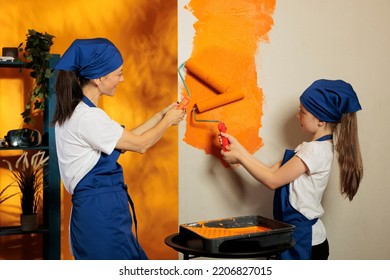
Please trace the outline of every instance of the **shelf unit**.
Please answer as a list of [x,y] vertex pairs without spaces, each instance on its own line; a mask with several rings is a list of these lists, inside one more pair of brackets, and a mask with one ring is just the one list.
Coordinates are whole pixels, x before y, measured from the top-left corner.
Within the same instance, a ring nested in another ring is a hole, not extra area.
[[[49,99],[45,99],[45,108],[43,118],[42,146],[24,148],[6,147],[1,147],[0,150],[44,150],[49,156],[48,164],[45,167],[45,187],[43,190],[43,225],[34,231],[21,231],[20,226],[4,227],[0,227],[0,236],[10,235],[25,234],[39,233],[43,235],[42,250],[42,259],[60,259],[60,231],[61,227],[60,218],[61,218],[60,211],[61,195],[60,188],[61,184],[56,151],[54,126],[50,125],[53,117],[56,100],[54,85],[55,83],[56,71],[49,80]],[[25,63],[19,62],[0,61],[0,68],[24,68]],[[50,61],[50,67],[53,68],[60,58],[59,54],[54,54]]]

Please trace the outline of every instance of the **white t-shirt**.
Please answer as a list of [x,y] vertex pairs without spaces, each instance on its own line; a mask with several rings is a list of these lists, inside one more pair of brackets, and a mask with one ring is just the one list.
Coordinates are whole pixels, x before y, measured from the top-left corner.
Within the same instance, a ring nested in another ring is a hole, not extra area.
[[[289,199],[292,206],[307,218],[311,219],[323,217],[324,210],[321,204],[322,197],[329,180],[334,153],[333,150],[333,144],[329,141],[313,141],[311,142],[304,142],[295,149],[296,154],[307,166],[309,171],[299,177],[290,184],[290,195]],[[312,236],[312,245],[318,245],[325,241],[326,237],[326,231],[322,221],[318,219],[317,223],[312,227],[313,231]]]
[[95,166],[99,159],[102,152],[110,155],[115,148],[116,144],[123,133],[123,128],[109,117],[104,111],[96,107],[90,107],[83,102],[80,102],[70,118],[64,124],[60,126],[56,124],[55,128],[56,146],[60,172],[63,183],[68,192],[72,194],[79,181]]

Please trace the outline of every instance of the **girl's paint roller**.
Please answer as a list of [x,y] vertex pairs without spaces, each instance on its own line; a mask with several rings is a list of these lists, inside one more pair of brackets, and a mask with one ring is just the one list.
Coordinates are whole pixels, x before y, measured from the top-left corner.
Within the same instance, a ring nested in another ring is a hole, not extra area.
[[[226,133],[227,129],[225,123],[221,122],[218,120],[214,120],[198,119],[196,115],[196,108],[194,107],[192,111],[193,112],[194,120],[197,122],[217,122],[218,124],[218,128],[219,132],[223,132]],[[229,145],[229,142],[227,138],[223,136],[221,136],[222,143],[222,147],[223,151],[227,151],[226,147]]]
[[[226,132],[227,130],[226,125],[218,120],[211,120],[197,119],[196,112],[197,111],[200,113],[217,108],[218,107],[228,104],[241,99],[245,97],[245,92],[244,89],[234,90],[208,98],[207,98],[196,103],[195,107],[193,109],[193,113],[195,121],[200,122],[218,122],[218,128],[219,132]],[[222,145],[222,149],[226,152],[226,146],[230,144],[227,138],[221,135]]]
[[196,107],[199,113],[200,113],[231,103],[239,100],[244,98],[245,96],[245,89],[241,88],[242,89],[233,90],[204,99],[196,103]]

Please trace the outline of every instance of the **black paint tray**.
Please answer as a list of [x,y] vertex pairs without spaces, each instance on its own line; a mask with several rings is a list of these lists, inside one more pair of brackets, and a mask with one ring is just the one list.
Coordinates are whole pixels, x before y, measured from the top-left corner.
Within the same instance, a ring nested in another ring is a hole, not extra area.
[[[295,227],[292,225],[270,219],[260,216],[255,215],[253,216],[244,216],[196,222],[185,224],[181,224],[179,227],[179,235],[187,240],[196,239],[201,239],[203,245],[203,249],[210,252],[244,252],[260,250],[271,247],[276,246],[293,243],[292,236]],[[238,233],[234,235],[219,237],[208,237],[196,231],[197,229],[208,230],[230,229],[241,230],[241,229],[256,226],[267,228],[263,231],[259,232],[258,231],[242,233]]]

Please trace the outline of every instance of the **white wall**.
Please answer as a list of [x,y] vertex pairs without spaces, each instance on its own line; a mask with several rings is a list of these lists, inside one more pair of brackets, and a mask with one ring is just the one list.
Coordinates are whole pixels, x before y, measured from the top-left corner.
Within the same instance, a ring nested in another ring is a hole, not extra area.
[[[305,139],[299,127],[295,116],[298,106],[298,99],[301,92],[315,80],[320,78],[343,79],[351,83],[358,94],[363,108],[358,114],[359,134],[365,169],[364,179],[357,195],[351,203],[342,197],[339,191],[337,164],[335,165],[329,185],[322,201],[326,212],[323,220],[327,228],[330,245],[330,259],[390,259],[390,210],[390,172],[388,168],[390,160],[390,109],[390,0],[367,1],[363,0],[276,0],[276,9],[273,17],[275,23],[269,34],[270,42],[259,45],[261,52],[256,59],[258,67],[258,82],[264,93],[265,101],[263,108],[262,127],[259,133],[265,145],[254,155],[269,165],[280,159],[286,147],[292,148]],[[217,159],[188,145],[183,140],[185,125],[181,123],[179,138],[179,223],[254,214],[272,218],[272,192],[255,181],[241,169],[224,168]],[[194,17],[183,7],[189,0],[179,0],[179,63],[191,56]]]

